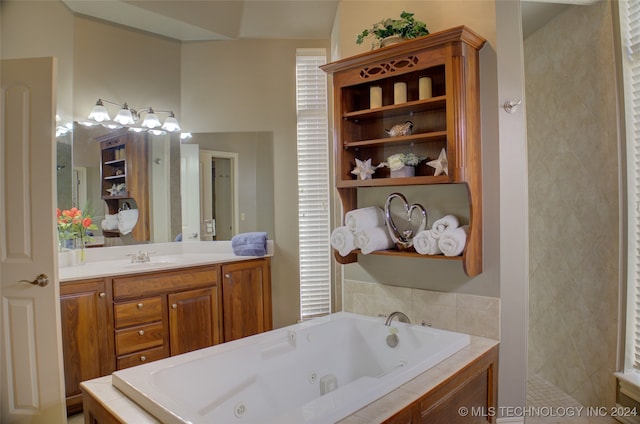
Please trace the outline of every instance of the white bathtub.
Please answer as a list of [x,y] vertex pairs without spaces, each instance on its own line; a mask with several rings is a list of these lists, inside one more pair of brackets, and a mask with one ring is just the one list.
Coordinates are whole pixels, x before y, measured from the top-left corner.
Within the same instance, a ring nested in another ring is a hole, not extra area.
[[[113,385],[163,423],[276,423],[281,424],[332,423],[352,413],[430,368],[469,344],[469,335],[401,323],[394,320],[391,327],[384,326],[383,319],[341,312],[318,319],[120,371],[113,373]],[[397,331],[399,342],[395,348],[388,347],[386,340],[391,331]]]

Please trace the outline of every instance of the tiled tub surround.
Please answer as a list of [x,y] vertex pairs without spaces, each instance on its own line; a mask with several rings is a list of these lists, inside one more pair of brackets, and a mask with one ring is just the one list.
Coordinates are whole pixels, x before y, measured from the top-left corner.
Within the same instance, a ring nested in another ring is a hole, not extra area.
[[[192,242],[175,242],[85,249],[86,262],[81,265],[74,264],[75,251],[65,251],[59,253],[59,280],[68,281],[91,278],[129,274],[134,274],[140,272],[159,271],[198,265],[211,264],[255,258],[255,257],[242,257],[234,255],[230,241],[196,241]],[[150,261],[145,263],[131,263],[131,255],[140,252],[149,252]],[[272,256],[274,251],[274,242],[270,239],[267,243],[267,256]]]
[[[406,383],[339,421],[340,424],[372,424],[385,422],[395,414],[424,398],[424,394],[447,384],[459,384],[456,379],[462,369],[468,367],[476,365],[480,362],[480,358],[487,355],[497,355],[497,341],[481,337],[471,336],[469,345]],[[85,418],[89,410],[98,412],[102,415],[96,416],[99,423],[126,423],[149,424],[160,422],[112,385],[112,376],[107,376],[81,383],[85,394]],[[489,396],[496,396],[495,392]]]
[[401,311],[407,314],[412,323],[424,323],[433,327],[498,340],[500,335],[500,298],[456,293],[449,293],[418,289],[399,287],[345,279],[343,283],[343,294],[344,298],[343,307],[345,311],[371,316],[386,315],[394,311]]

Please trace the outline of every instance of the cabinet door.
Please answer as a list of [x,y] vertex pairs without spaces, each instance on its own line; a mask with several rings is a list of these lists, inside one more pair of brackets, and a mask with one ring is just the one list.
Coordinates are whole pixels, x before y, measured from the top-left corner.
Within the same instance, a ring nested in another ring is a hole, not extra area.
[[222,269],[223,312],[224,338],[225,342],[260,333],[272,329],[270,277],[269,264],[267,260],[256,260],[224,265]]
[[60,284],[61,317],[65,384],[68,413],[82,411],[82,394],[80,388],[80,382],[110,374],[114,370],[113,349],[109,339],[105,335],[110,333],[108,306],[110,300],[106,290],[106,281],[101,279]]
[[169,312],[170,351],[172,356],[220,343],[218,293],[218,288],[214,286],[206,288],[168,294]]

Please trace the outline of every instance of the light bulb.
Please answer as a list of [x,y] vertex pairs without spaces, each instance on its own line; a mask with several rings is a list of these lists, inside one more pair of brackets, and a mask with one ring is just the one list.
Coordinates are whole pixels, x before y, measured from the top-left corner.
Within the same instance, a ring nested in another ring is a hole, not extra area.
[[181,129],[177,120],[173,114],[173,112],[165,121],[163,125],[162,124],[162,129],[163,129],[170,132],[177,132],[181,130]]
[[151,129],[162,126],[156,114],[155,114],[152,109],[149,113],[147,113],[141,125],[146,128],[147,128]]
[[92,109],[88,117],[88,118],[97,122],[102,122],[110,120],[110,117],[107,110],[104,106],[100,98],[96,103],[96,104]]
[[120,124],[125,126],[128,125],[133,125],[135,122],[133,118],[133,116],[130,110],[125,103],[125,107],[121,109],[120,110],[114,119],[114,121]]

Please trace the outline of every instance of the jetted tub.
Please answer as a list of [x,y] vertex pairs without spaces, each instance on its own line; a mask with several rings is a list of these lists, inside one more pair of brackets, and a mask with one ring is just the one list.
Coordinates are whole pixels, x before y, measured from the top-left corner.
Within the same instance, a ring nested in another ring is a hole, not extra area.
[[[392,321],[391,327],[384,326],[384,319],[340,312],[332,315],[132,368],[114,372],[112,378],[113,385],[163,423],[296,423],[330,423],[340,420],[420,374],[469,344],[469,335]],[[396,347],[387,346],[387,337],[395,332],[399,341]]]

